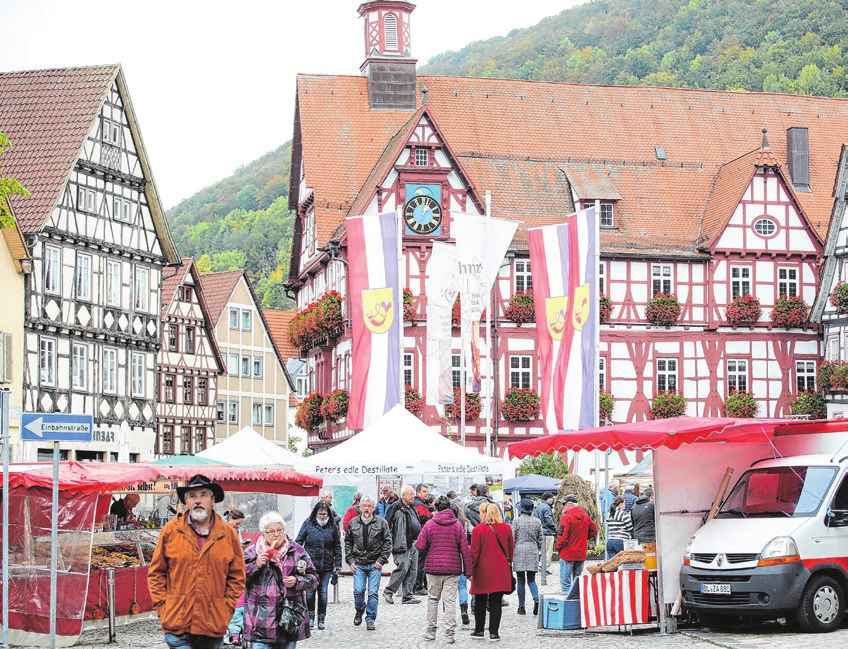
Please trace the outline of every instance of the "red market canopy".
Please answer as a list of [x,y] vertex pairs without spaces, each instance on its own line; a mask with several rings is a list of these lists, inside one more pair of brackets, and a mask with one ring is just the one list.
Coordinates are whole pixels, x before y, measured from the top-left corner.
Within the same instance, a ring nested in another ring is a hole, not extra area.
[[155,467],[165,479],[187,480],[199,473],[220,485],[226,491],[270,493],[297,496],[309,496],[318,495],[320,489],[323,485],[323,479],[304,474],[291,469],[260,469],[254,468],[204,465],[160,466]]
[[848,422],[836,421],[803,421],[780,419],[752,419],[676,417],[665,419],[644,421],[555,434],[509,444],[508,449],[511,457],[518,458],[568,450],[648,450],[663,447],[675,449],[684,444],[700,442],[753,442],[771,440],[776,435],[784,435],[842,431],[848,430]]

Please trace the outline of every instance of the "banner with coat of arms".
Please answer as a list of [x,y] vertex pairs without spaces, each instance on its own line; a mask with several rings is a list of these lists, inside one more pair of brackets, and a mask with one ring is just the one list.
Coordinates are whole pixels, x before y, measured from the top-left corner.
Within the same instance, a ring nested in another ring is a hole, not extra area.
[[347,426],[351,430],[362,430],[397,404],[402,402],[400,383],[400,352],[402,324],[402,301],[399,282],[397,215],[392,213],[347,218],[348,259],[352,337],[352,366]]
[[594,207],[571,215],[564,224],[528,229],[531,268],[536,318],[536,331],[540,368],[542,417],[549,433],[595,427],[597,414],[596,398],[597,386],[598,274],[597,221]]

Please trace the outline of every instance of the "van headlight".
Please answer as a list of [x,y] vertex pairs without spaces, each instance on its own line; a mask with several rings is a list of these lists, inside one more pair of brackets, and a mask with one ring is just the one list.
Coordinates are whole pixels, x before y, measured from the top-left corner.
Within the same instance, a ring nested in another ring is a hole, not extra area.
[[792,563],[800,561],[800,557],[798,551],[797,546],[793,538],[788,536],[782,536],[774,538],[767,543],[761,552],[758,566],[769,566]]
[[690,564],[691,552],[694,541],[694,536],[688,542],[684,551],[683,565],[689,566]]

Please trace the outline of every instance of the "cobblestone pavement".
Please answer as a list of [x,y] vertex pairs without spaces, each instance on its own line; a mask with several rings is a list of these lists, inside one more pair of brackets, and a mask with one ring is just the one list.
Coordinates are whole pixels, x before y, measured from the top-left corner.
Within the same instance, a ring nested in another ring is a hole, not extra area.
[[[509,606],[504,607],[500,632],[502,648],[530,649],[567,646],[598,649],[709,649],[716,646],[732,649],[843,649],[848,643],[848,624],[841,630],[831,634],[811,635],[800,633],[795,626],[781,626],[773,623],[713,632],[685,628],[678,633],[663,635],[652,629],[642,629],[632,632],[560,631],[537,628],[535,616],[517,616],[517,594],[508,595]],[[354,613],[351,577],[340,578],[338,590],[338,603],[332,603],[332,587],[325,631],[313,631],[312,638],[298,644],[307,649],[335,649],[339,647],[376,647],[412,649],[435,649],[444,647],[444,629],[440,626],[436,641],[425,641],[422,636],[425,630],[426,598],[419,605],[402,605],[397,598],[395,605],[388,605],[382,597],[382,588],[388,581],[383,578],[375,632],[367,631],[364,624],[355,628],[352,622]],[[85,632],[76,646],[80,649],[102,649],[113,647],[132,649],[162,649],[165,645],[157,620],[146,620],[117,628],[117,644],[109,644],[106,629]],[[468,636],[472,627],[463,627],[458,621],[455,647],[475,647],[484,643]],[[555,574],[548,577],[548,585],[540,588],[542,593],[558,593],[558,576],[554,567]]]

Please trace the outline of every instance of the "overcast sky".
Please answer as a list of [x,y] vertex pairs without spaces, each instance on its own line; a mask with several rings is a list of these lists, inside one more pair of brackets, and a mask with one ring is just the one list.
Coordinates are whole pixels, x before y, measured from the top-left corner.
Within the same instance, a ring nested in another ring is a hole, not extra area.
[[[356,11],[361,0],[153,0],[108,2],[85,0],[3,0],[0,22],[0,71],[10,71],[121,63],[163,204],[167,209],[292,138],[296,73],[358,74],[364,55],[363,24]],[[458,50],[472,41],[505,35],[512,29],[530,26],[583,0],[419,0],[412,16],[412,54],[422,65],[439,52]]]

